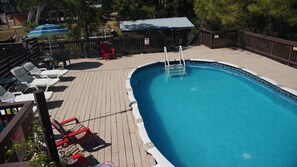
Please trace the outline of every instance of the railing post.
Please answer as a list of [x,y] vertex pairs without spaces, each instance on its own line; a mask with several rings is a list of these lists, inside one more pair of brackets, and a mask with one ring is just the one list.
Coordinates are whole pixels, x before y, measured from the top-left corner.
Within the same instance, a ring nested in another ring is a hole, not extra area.
[[214,35],[212,31],[210,33],[211,39],[211,43],[210,41],[211,47],[209,48],[213,49],[215,47],[213,45]]
[[51,160],[55,162],[58,166],[60,163],[59,157],[53,133],[49,115],[47,105],[44,94],[43,90],[37,90],[35,91],[34,92],[34,96],[38,110],[42,125],[44,130],[46,145],[47,145],[47,149],[50,155]]
[[288,60],[287,64],[290,65],[291,57],[292,55],[293,46],[291,47],[292,49],[290,49],[289,56],[288,55]]

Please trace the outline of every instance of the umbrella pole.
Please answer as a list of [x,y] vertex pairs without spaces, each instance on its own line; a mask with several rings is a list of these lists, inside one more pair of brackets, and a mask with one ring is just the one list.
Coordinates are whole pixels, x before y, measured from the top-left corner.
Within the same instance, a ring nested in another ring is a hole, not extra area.
[[52,57],[52,53],[51,42],[50,36],[48,36],[49,44],[50,50],[50,54]]
[[[49,35],[48,37],[50,50],[50,55],[53,57],[52,53],[51,40]],[[54,61],[53,63],[52,61],[53,69],[55,69]]]

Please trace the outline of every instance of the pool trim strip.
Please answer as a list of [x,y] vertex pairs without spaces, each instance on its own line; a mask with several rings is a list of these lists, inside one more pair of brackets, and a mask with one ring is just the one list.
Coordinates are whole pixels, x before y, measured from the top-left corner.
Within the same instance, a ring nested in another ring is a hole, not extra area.
[[[137,101],[134,96],[133,91],[130,80],[132,76],[137,70],[138,69],[146,67],[151,65],[160,63],[164,63],[164,61],[154,61],[156,62],[152,62],[141,65],[134,69],[130,71],[125,82],[128,98],[130,102],[130,106],[132,107],[132,113],[134,117],[136,125],[138,128],[138,132],[141,139],[144,147],[147,152],[152,155],[157,163],[158,164],[154,167],[173,167],[174,165],[169,162],[163,155],[154,145],[150,139],[145,128],[143,120],[139,111]],[[203,59],[190,59],[186,61],[195,62],[216,63],[229,67],[241,70],[249,74],[250,75],[258,78],[264,82],[268,82],[267,83],[277,87],[282,90],[297,97],[297,91],[294,90],[280,85],[275,81],[270,78],[265,77],[258,74],[251,70],[244,68],[238,66],[227,62],[211,60]]]

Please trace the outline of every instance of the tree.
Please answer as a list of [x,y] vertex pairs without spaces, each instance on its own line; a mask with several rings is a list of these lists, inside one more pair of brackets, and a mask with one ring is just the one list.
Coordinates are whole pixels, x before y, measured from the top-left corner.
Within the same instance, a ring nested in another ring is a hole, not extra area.
[[121,17],[122,20],[134,20],[141,19],[154,18],[155,11],[154,7],[147,5],[148,4],[143,1],[133,0],[118,0],[116,9]]
[[102,12],[100,8],[96,8],[91,6],[92,4],[96,4],[100,2],[94,0],[90,1],[80,0],[65,0],[63,1],[62,1],[66,9],[70,10],[69,11],[68,15],[70,16],[68,20],[67,19],[68,24],[68,28],[72,30],[72,37],[76,39],[80,39],[81,35],[81,30],[85,39],[88,39],[90,35],[96,28],[100,23]]
[[297,34],[296,30],[297,26],[297,0],[285,0],[287,1],[279,0],[215,0],[196,0],[194,8],[200,24],[202,28],[213,30],[217,30],[232,29],[236,28],[244,30],[249,30],[254,32],[261,33],[278,37],[290,39],[297,39]]
[[116,2],[116,8],[122,18],[122,20],[127,20],[132,19],[130,20],[145,19],[154,18],[175,17],[180,17],[184,16],[190,18],[196,17],[193,9],[194,1],[192,0],[137,0],[119,0],[117,1]]
[[235,28],[240,26],[244,24],[242,21],[244,21],[246,16],[246,12],[245,7],[247,4],[247,0],[246,1],[234,0],[220,0],[216,1],[212,0],[196,0],[195,3],[195,12],[199,20],[201,27],[213,30],[219,30],[224,29]]
[[260,0],[258,1],[254,1],[248,5],[248,9],[250,13],[252,13],[251,18],[249,23],[250,27],[249,28],[254,31],[265,34],[284,38],[289,39],[297,40],[297,31],[296,33],[297,25],[297,0],[285,0],[287,1],[279,0]]

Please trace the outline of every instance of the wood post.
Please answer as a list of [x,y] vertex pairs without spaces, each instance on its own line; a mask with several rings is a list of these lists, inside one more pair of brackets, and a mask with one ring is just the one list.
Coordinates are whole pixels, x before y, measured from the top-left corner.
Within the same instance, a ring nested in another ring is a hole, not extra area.
[[47,104],[45,99],[44,92],[43,90],[37,90],[33,92],[36,103],[36,104],[38,111],[44,131],[46,144],[47,145],[47,149],[49,153],[51,160],[55,162],[58,166],[60,163],[59,157],[52,129],[50,118],[48,111]]

